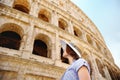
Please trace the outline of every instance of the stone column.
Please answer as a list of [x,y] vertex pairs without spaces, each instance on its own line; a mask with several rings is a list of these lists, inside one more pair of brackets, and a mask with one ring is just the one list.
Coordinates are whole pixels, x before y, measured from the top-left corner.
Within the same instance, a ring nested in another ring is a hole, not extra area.
[[107,67],[105,66],[103,69],[104,72],[107,79],[108,80],[112,80],[108,71]]
[[71,21],[69,21],[68,24],[68,32],[71,32],[69,33],[74,34],[73,25]]
[[58,26],[58,20],[57,11],[56,13],[53,9],[51,16],[51,21],[50,19],[51,23],[52,24],[56,26]]
[[22,66],[20,66],[20,68],[18,72],[17,80],[24,80],[25,70],[26,67]]
[[57,32],[56,34],[56,42],[55,40],[56,44],[55,46],[56,50],[56,58],[57,60],[61,60],[61,56],[60,52],[61,48],[60,44],[59,40],[60,42],[59,38],[59,34]]
[[55,57],[56,61],[55,59],[55,65],[57,66],[61,65],[61,55],[60,50],[61,52],[61,46],[59,41],[60,41],[59,35],[60,34],[56,33],[56,42],[55,40],[56,44],[55,46],[56,52]]
[[31,24],[28,29],[28,33],[27,31],[25,37],[25,42],[23,50],[22,48],[23,52],[22,57],[25,58],[27,58],[28,59],[31,53],[32,53],[34,41],[33,34],[34,28],[34,26],[31,21]]
[[91,66],[93,69],[92,76],[93,80],[100,80],[99,75],[99,71],[96,63],[95,58],[92,52],[90,56],[91,60],[92,64],[91,62],[92,66]]
[[29,14],[34,16],[37,17],[38,17],[38,11],[39,13],[38,4],[37,2],[31,2],[31,6]]
[[86,35],[85,31],[84,33],[83,31],[82,37],[83,41],[87,42]]
[[57,44],[56,39],[56,35],[55,34],[51,34],[52,40],[51,38],[51,43],[50,48],[51,46],[50,50],[51,48],[51,56],[52,60],[56,60],[57,56],[57,50],[56,46]]
[[94,39],[92,42],[93,42],[93,45],[96,50],[97,48],[96,43]]

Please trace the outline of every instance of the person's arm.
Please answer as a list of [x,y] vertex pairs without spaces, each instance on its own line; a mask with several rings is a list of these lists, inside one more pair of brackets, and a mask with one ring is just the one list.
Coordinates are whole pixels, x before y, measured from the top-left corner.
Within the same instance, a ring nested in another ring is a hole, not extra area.
[[90,77],[90,75],[88,71],[87,67],[83,66],[78,70],[78,75],[80,80],[91,80]]

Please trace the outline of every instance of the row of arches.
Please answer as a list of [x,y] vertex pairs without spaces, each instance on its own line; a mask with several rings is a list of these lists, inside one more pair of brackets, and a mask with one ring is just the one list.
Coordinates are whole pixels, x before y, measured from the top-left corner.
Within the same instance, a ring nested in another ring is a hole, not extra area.
[[[19,50],[21,39],[20,35],[13,31],[3,31],[5,32],[1,32],[0,35],[0,46],[2,47],[6,47],[7,48]],[[47,44],[43,41],[39,39],[35,39],[34,44],[33,53],[32,51],[33,54],[45,57],[49,57],[48,54],[48,48]],[[96,58],[96,62],[100,73],[104,78],[106,77],[103,69],[104,67],[102,63],[97,59]],[[118,75],[116,75],[112,73],[116,71],[109,69],[111,68],[108,68],[110,75],[112,79],[113,80],[119,80],[120,78],[119,74],[117,72],[116,74]],[[62,57],[63,51],[62,47],[60,52],[61,54],[61,58],[62,62],[67,63],[68,65],[68,60],[67,59]],[[89,58],[84,57],[87,59]]]
[[[7,30],[0,33],[0,46],[3,47],[4,47],[12,49],[19,50],[22,38],[17,32],[11,30]],[[45,57],[51,57],[49,56],[48,55],[48,47],[46,41],[41,40],[44,38],[40,39],[42,38],[37,38],[34,40],[33,51],[32,52],[33,54]],[[68,63],[68,60],[62,57],[63,51],[61,47],[61,52],[60,50],[62,62],[67,63]],[[5,25],[4,27],[6,27]]]
[[108,64],[106,64],[102,63],[99,59],[96,59],[96,62],[98,67],[99,73],[100,73],[102,77],[107,78],[109,76],[105,74],[106,70],[107,70],[111,78],[111,80],[119,80],[120,78],[120,73],[116,70],[113,68],[111,68],[113,67],[109,65],[108,67]]
[[[7,24],[3,24],[0,30],[0,47],[3,47],[11,49],[19,50],[21,45],[22,37],[23,36],[20,36],[19,32],[16,31],[19,31],[21,29],[19,27],[19,30],[18,30],[17,26],[18,28],[18,25],[11,23],[5,23]],[[45,57],[49,57],[50,59],[50,53],[48,52],[49,50],[49,45],[48,47],[49,43],[47,41],[51,42],[50,41],[49,39],[47,40],[45,40],[45,38],[49,38],[48,37],[42,34],[43,35],[40,35],[36,36],[36,37],[34,41],[33,49],[32,53],[35,55],[37,55]],[[62,57],[63,52],[62,47],[60,52],[61,54],[61,58],[62,62],[67,63],[68,65],[68,60]],[[16,26],[16,29],[13,30],[9,28],[13,27],[14,25],[14,29]],[[8,30],[9,29],[11,30]]]
[[[18,25],[14,23],[5,23],[1,25],[0,30],[0,46],[3,47],[9,48],[11,49],[20,50],[21,44],[21,43],[25,41],[23,40],[24,36],[24,31],[21,26]],[[33,54],[45,57],[49,57],[50,59],[51,55],[51,51],[50,48],[51,42],[50,38],[46,35],[42,34],[37,34],[35,37],[33,45],[33,49],[32,52]],[[61,60],[62,58],[63,62],[67,63],[69,62],[65,59],[63,59],[62,54],[63,50],[62,49],[62,47],[60,52],[61,54]]]
[[[19,50],[21,42],[21,38],[19,34],[13,31],[3,31],[5,32],[1,32],[0,35],[0,46],[3,47],[9,48],[12,49]],[[48,54],[47,50],[48,52],[48,48],[45,42],[39,39],[35,39],[34,44],[33,52],[32,53],[36,55],[39,55],[44,57],[48,57],[47,52]]]
[[[7,48],[19,50],[19,49],[21,45],[21,43],[23,36],[24,31],[21,29],[19,25],[11,23],[6,23],[1,26],[0,35],[0,46],[3,47],[7,47]],[[47,55],[47,53],[50,53],[50,49],[48,49],[49,47],[48,48],[50,40],[51,39],[46,40],[45,38],[46,37],[47,39],[48,36],[42,34],[42,38],[41,36],[36,36],[35,41],[34,39],[34,43],[33,47],[34,45],[33,53],[36,55],[38,55],[46,57],[50,57],[50,54]],[[61,56],[62,54],[62,49],[61,51]],[[67,62],[67,60],[64,61]],[[45,54],[40,54],[43,53]],[[43,37],[44,35],[45,37]],[[39,51],[40,50],[42,51]]]
[[[21,42],[23,37],[23,33],[22,33],[24,31],[21,29],[17,27],[20,26],[12,23],[5,23],[7,24],[3,24],[1,27],[0,32],[0,46],[3,47],[9,48],[12,49],[19,50],[21,45]],[[45,57],[50,58],[51,56],[49,55],[51,55],[49,51],[50,39],[48,37],[48,36],[41,34],[40,34],[36,36],[34,42],[32,54]],[[96,62],[98,66],[99,71],[104,78],[105,76],[105,74],[103,68],[104,67],[101,62],[97,59],[96,58]],[[61,47],[60,53],[62,62],[63,62],[68,64],[68,60],[62,57],[63,51]],[[111,76],[112,76],[112,79],[116,79],[117,80],[117,77],[119,80],[119,76],[113,77],[114,74],[111,73],[111,70],[109,71]],[[85,57],[85,54],[81,56],[84,56],[84,58],[88,59],[89,58]],[[22,32],[19,32],[21,30]],[[47,38],[48,38],[48,39],[44,39]]]
[[[15,0],[13,6],[13,8],[23,12],[29,14],[30,8],[29,2],[26,0],[21,1],[17,0]],[[45,9],[41,9],[38,13],[38,18],[46,22],[49,22],[50,24],[51,20],[50,22],[51,18],[51,12]],[[62,18],[58,18],[58,27],[66,31],[68,31],[68,24],[66,20]],[[83,35],[84,35],[82,31],[76,27],[74,25],[73,27],[73,32],[75,36],[81,39],[83,39]],[[86,39],[87,43],[88,43],[93,46],[94,46],[93,42],[94,44],[93,40],[91,36],[87,34],[85,37],[86,37]],[[101,46],[97,43],[99,42],[95,42],[96,47],[95,45],[95,47],[99,50],[101,50]]]
[[[24,31],[19,25],[12,23],[6,23],[2,25],[1,24],[0,31],[0,47],[3,47],[16,50],[20,50],[22,42],[23,42],[23,37],[24,37],[23,33],[24,35]],[[45,57],[50,57],[50,54],[46,54],[51,52],[50,51],[50,50],[48,46],[50,45],[48,41],[50,41],[49,37],[46,35],[42,34],[38,34],[35,38],[33,48],[32,54],[33,52],[33,54]],[[45,37],[47,38],[49,39],[45,39]]]
[[[10,30],[11,31],[4,31],[0,33],[0,46],[3,47],[12,49],[19,50],[22,38],[21,38],[19,34],[15,32]],[[51,57],[49,56],[48,55],[48,47],[46,41],[41,40],[43,39],[37,38],[34,40],[33,51],[32,52],[33,54],[45,57]],[[63,51],[61,47],[61,56],[62,62],[67,63],[68,63],[68,60],[62,57]],[[5,25],[4,27],[6,27]]]

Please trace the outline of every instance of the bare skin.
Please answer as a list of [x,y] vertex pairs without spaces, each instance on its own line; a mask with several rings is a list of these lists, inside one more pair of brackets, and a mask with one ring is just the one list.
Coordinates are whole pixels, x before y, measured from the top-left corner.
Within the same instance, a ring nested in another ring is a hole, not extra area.
[[[82,66],[78,71],[79,80],[91,80],[90,77],[88,70],[85,66]],[[64,51],[63,56],[63,57],[68,59],[70,64],[72,64],[74,59],[73,58],[73,57],[66,53],[68,52]]]
[[90,77],[88,70],[85,66],[84,66],[80,68],[78,72],[79,79],[82,80],[91,80]]

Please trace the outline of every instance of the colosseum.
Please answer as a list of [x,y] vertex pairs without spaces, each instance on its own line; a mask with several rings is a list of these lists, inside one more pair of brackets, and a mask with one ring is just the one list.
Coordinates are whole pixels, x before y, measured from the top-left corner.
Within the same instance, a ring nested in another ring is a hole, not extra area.
[[111,53],[107,47],[103,38],[99,31],[93,22],[86,16],[84,12],[73,3],[69,0],[0,0],[0,80],[60,80],[61,77],[64,72],[69,65],[68,61],[64,58],[61,56],[63,51],[60,44],[60,40],[65,40],[73,43],[78,47],[81,54],[83,58],[87,60],[90,65],[91,69],[91,79],[94,80],[120,80],[120,70],[116,65],[112,56]]

